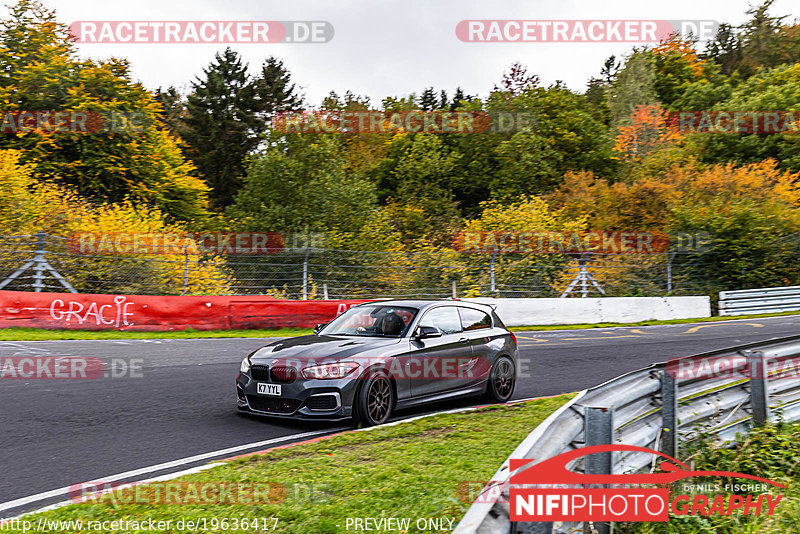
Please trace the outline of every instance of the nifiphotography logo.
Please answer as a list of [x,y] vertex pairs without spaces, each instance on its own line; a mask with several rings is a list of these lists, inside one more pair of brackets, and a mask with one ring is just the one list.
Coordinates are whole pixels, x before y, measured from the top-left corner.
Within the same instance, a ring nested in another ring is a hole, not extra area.
[[[766,489],[768,485],[785,488],[782,484],[766,479],[736,472],[691,470],[686,464],[652,449],[633,446],[613,444],[586,447],[570,451],[537,463],[525,469],[518,470],[535,460],[512,459],[509,466],[512,472],[519,470],[510,477],[510,519],[517,522],[594,521],[667,522],[671,511],[674,515],[731,515],[738,511],[746,515],[772,515],[783,496],[766,493],[744,495],[740,494],[723,495],[677,494],[670,501],[670,490],[665,487],[640,487],[640,485],[664,485],[688,478],[711,476],[748,479],[762,483],[749,485],[730,484],[721,489],[718,485],[697,487],[715,490],[723,489],[732,491]],[[661,473],[599,475],[578,473],[567,469],[567,465],[578,458],[592,454],[624,451],[649,453],[667,459],[660,464]],[[580,487],[528,487],[531,485],[584,486]],[[608,486],[590,488],[590,484]]]

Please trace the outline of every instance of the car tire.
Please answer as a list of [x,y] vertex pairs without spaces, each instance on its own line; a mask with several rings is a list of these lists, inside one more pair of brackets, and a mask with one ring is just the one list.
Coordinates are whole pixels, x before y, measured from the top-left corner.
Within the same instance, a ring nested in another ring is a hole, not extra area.
[[507,356],[500,356],[495,360],[490,372],[485,397],[486,400],[492,403],[503,403],[508,402],[513,394],[516,383],[516,368],[513,360]]
[[357,424],[366,427],[382,424],[388,421],[392,414],[395,403],[394,389],[391,381],[384,371],[379,370],[370,373],[359,390],[354,401],[354,418]]

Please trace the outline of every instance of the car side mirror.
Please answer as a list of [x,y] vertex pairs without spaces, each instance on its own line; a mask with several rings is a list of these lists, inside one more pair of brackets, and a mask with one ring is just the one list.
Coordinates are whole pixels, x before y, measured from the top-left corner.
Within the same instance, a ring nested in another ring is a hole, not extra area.
[[320,323],[315,326],[313,330],[314,334],[318,334],[328,323]]
[[419,340],[429,338],[434,338],[442,336],[442,331],[435,327],[431,326],[421,326],[417,328],[415,338]]

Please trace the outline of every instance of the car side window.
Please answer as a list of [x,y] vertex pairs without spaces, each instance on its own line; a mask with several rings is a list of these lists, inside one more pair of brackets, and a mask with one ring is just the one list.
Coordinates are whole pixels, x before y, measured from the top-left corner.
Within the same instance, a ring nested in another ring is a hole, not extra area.
[[458,310],[454,307],[438,307],[427,312],[420,321],[419,326],[430,326],[438,328],[444,335],[462,332],[460,316]]
[[466,331],[476,330],[490,328],[492,324],[490,316],[482,311],[468,308],[459,308],[463,330]]

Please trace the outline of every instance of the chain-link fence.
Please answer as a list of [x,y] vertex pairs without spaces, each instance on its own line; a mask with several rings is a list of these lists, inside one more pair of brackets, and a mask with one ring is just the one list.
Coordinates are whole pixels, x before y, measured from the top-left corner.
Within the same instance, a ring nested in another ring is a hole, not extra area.
[[266,294],[289,299],[317,299],[505,296],[509,297],[714,295],[719,291],[771,285],[788,285],[799,282],[798,256],[800,241],[796,236],[780,240],[759,253],[734,256],[726,249],[713,248],[704,252],[644,254],[596,254],[579,256],[563,254],[493,254],[419,251],[391,252],[339,250],[318,248],[286,249],[272,254],[254,255],[205,256],[191,253],[168,255],[126,254],[78,254],[64,238],[40,233],[35,235],[0,236],[0,289],[62,292],[171,295],[243,295]]

